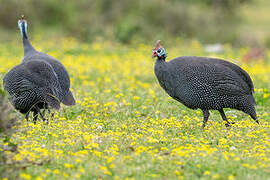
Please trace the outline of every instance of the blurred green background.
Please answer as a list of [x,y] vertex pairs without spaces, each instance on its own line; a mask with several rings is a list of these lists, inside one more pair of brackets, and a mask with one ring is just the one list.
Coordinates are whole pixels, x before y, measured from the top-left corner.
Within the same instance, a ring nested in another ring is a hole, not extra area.
[[2,42],[11,40],[17,37],[15,33],[19,34],[17,27],[17,19],[22,14],[26,15],[29,25],[29,33],[38,34],[57,38],[64,36],[70,36],[82,41],[89,42],[99,40],[107,40],[118,41],[122,43],[141,42],[153,42],[157,39],[168,40],[166,41],[181,39],[187,40],[195,39],[205,44],[214,43],[229,43],[240,46],[244,45],[253,46],[270,46],[270,39],[269,24],[270,14],[269,10],[270,4],[269,0],[116,0],[72,0],[68,1],[64,0],[0,0],[0,39]]

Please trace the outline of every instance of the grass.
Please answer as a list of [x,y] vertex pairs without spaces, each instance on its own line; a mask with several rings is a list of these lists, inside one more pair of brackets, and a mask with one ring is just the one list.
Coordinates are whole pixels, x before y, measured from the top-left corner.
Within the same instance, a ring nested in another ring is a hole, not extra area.
[[[198,110],[191,110],[172,99],[160,88],[153,72],[154,61],[151,57],[152,44],[142,44],[128,47],[117,44],[106,43],[81,44],[72,39],[67,39],[44,41],[38,40],[32,44],[62,61],[70,73],[72,90],[77,100],[77,105],[72,107],[64,107],[51,118],[48,125],[40,121],[35,125],[31,122],[27,122],[21,114],[14,112],[19,122],[13,128],[14,133],[10,136],[0,134],[0,150],[4,157],[1,163],[0,176],[4,179],[117,179],[261,179],[270,179],[270,120],[269,111],[270,105],[269,80],[270,64],[264,61],[257,61],[252,64],[245,64],[240,60],[247,49],[233,50],[229,45],[225,46],[225,51],[221,54],[207,54],[196,40],[189,44],[184,45],[179,42],[173,47],[168,47],[169,59],[177,56],[188,55],[213,56],[227,59],[239,65],[249,72],[254,82],[256,88],[255,97],[257,101],[257,112],[261,125],[257,125],[247,114],[231,109],[226,109],[227,116],[236,123],[232,128],[226,128],[217,112],[212,111],[206,128],[201,130],[202,120],[202,113]],[[22,59],[22,48],[20,40],[0,46],[0,72],[2,76]],[[7,150],[3,147],[16,146],[16,151]]]

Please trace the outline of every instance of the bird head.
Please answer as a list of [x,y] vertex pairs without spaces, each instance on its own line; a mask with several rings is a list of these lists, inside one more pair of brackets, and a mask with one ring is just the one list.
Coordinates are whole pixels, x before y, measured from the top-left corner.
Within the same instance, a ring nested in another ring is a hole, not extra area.
[[157,57],[160,59],[161,58],[166,58],[167,57],[165,49],[160,45],[160,40],[157,40],[156,45],[155,43],[155,47],[156,48],[152,49],[152,58]]
[[24,15],[21,15],[21,17],[18,21],[18,27],[20,30],[23,36],[24,32],[26,35],[27,31],[27,21],[25,19]]

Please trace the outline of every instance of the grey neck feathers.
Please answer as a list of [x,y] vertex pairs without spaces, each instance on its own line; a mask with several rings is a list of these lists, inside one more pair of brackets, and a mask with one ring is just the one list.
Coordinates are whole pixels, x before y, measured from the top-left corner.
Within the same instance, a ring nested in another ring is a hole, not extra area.
[[165,82],[169,72],[168,73],[167,62],[164,61],[166,60],[163,60],[157,59],[155,63],[154,70],[156,76],[159,82],[164,89],[164,82]]
[[24,52],[24,57],[31,55],[32,53],[36,52],[36,51],[32,45],[31,44],[29,40],[25,38],[23,38]]
[[158,69],[160,69],[160,71],[164,71],[166,68],[167,63],[164,58],[162,59],[157,58],[155,63],[155,67],[156,71]]
[[159,57],[158,55],[157,60],[157,61],[162,62],[166,62],[166,57],[163,56]]

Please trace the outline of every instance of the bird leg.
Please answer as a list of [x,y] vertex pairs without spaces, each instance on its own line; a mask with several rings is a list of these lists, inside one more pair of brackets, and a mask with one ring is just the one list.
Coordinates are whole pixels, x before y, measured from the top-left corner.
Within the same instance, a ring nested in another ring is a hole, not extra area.
[[35,107],[36,111],[37,112],[38,112],[43,121],[44,122],[48,122],[44,117],[39,108],[37,107]]
[[25,118],[28,122],[29,120],[29,111],[28,111],[25,116]]
[[[48,114],[49,114],[48,118],[51,119],[53,119],[54,115],[54,113],[51,113],[51,111],[49,107],[47,107]],[[47,121],[48,121],[48,120],[47,119]]]
[[44,118],[46,111],[46,109],[43,109],[42,114]]
[[203,123],[202,128],[204,128],[205,127],[209,117],[209,111],[207,110],[202,110],[203,112]]
[[49,116],[51,113],[50,109],[49,108],[47,109],[48,111]]
[[[51,119],[54,117],[54,113],[51,114],[50,107],[46,104],[44,104],[43,109],[44,109],[43,112],[43,117],[45,117],[45,113],[47,109],[49,115],[52,115],[48,118]],[[48,124],[48,119],[46,119],[46,120]]]
[[38,113],[35,109],[33,112],[34,113],[33,116],[33,121],[35,125],[37,120],[38,114]]
[[50,115],[50,119],[53,119],[54,117],[54,111],[52,114],[51,112],[49,108],[48,107],[48,112],[51,116]]
[[255,122],[258,124],[260,124],[258,119],[256,117]]
[[223,109],[219,109],[221,110],[218,110],[223,120],[226,121],[226,125],[225,123],[226,127],[230,127],[230,124],[234,124],[234,122],[230,123],[227,118],[225,114]]
[[45,103],[43,105],[43,109],[42,114],[44,118],[45,116],[45,115],[47,107]]

